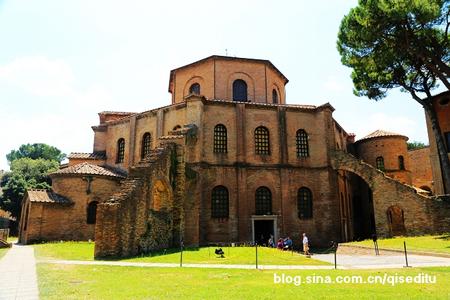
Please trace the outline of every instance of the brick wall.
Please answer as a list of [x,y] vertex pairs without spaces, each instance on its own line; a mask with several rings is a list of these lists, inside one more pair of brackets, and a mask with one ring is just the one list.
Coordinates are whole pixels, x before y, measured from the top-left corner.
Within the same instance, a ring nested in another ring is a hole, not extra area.
[[[61,176],[53,178],[53,191],[69,199],[73,203],[69,205],[65,205],[54,203],[48,203],[32,202],[27,198],[24,203],[23,222],[27,223],[26,230],[21,230],[20,242],[25,243],[31,243],[35,241],[70,240],[83,240],[94,239],[95,224],[87,224],[87,207],[90,202],[95,201],[100,203],[106,201],[113,192],[117,190],[119,186],[117,180],[100,177],[93,177],[89,195],[87,192],[87,181],[78,176]],[[24,228],[24,224],[21,224],[21,228]]]
[[390,206],[399,206],[404,212],[404,222],[407,234],[412,235],[429,234],[437,232],[444,232],[450,230],[450,223],[441,221],[442,219],[447,220],[450,213],[450,203],[447,201],[436,200],[435,198],[426,197],[416,193],[414,189],[386,176],[382,172],[344,152],[340,151],[335,151],[332,162],[333,168],[354,173],[363,178],[372,190],[373,194],[373,203],[375,216],[376,230],[379,237],[386,237],[392,235],[387,216],[387,211]]
[[412,184],[417,187],[422,188],[429,188],[434,193],[434,189],[432,174],[430,158],[430,147],[426,147],[421,149],[413,150],[408,151],[408,153],[410,164],[410,169],[412,177]]
[[[411,185],[412,181],[410,169],[410,162],[406,142],[407,138],[400,136],[389,136],[385,137],[380,137],[359,141],[357,143],[357,155],[366,162],[373,166],[376,166],[376,158],[381,156],[384,160],[385,173],[389,176],[403,183]],[[399,164],[399,156],[403,156],[404,162],[404,170],[401,170]]]
[[[179,175],[184,173],[183,151],[177,152],[175,144],[167,144],[163,147],[153,150],[151,157],[132,168],[128,178],[121,184],[120,191],[113,195],[111,199],[99,205],[98,214],[98,221],[96,225],[96,236],[95,257],[118,256],[129,256],[157,249],[170,247],[179,242],[183,229],[183,203],[179,196],[184,195],[184,177]],[[154,190],[157,183],[165,188],[161,190]]]

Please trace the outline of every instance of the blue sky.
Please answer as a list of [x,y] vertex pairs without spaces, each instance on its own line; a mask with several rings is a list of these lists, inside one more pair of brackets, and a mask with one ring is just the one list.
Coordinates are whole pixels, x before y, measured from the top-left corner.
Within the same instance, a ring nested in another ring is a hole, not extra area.
[[8,169],[5,154],[25,143],[43,142],[56,146],[64,152],[91,152],[93,145],[93,133],[90,127],[98,123],[98,112],[106,110],[131,111],[137,112],[170,104],[170,95],[167,91],[170,70],[214,54],[263,59],[268,59],[291,80],[286,87],[288,103],[318,105],[329,102],[336,108],[334,116],[347,132],[353,132],[360,138],[377,129],[393,131],[409,136],[411,140],[428,142],[423,109],[406,94],[395,90],[379,102],[352,95],[351,69],[341,65],[336,46],[337,33],[341,19],[358,2],[353,0],[283,1],[125,1],[82,0],[74,1],[26,1],[0,0],[0,169]]

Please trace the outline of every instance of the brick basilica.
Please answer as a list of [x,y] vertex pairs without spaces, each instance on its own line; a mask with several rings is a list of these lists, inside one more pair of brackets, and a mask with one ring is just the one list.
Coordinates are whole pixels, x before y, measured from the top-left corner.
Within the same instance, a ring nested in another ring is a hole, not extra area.
[[24,199],[20,227],[19,242],[24,243],[46,240],[95,240],[95,257],[128,256],[156,249],[178,246],[181,240],[187,245],[203,245],[213,242],[252,242],[265,243],[272,234],[275,238],[289,236],[299,245],[302,232],[307,232],[314,246],[326,246],[332,241],[347,241],[369,237],[374,233],[380,236],[407,235],[450,231],[450,204],[432,195],[434,191],[429,148],[409,152],[406,147],[407,137],[400,134],[378,130],[359,140],[342,128],[333,117],[334,108],[328,103],[319,106],[286,104],[285,86],[289,80],[268,60],[215,56],[210,57],[170,71],[169,85],[172,101],[171,105],[139,113],[106,111],[99,113],[99,124],[93,126],[94,142],[92,153],[71,153],[68,164],[52,175],[52,190],[29,190]]

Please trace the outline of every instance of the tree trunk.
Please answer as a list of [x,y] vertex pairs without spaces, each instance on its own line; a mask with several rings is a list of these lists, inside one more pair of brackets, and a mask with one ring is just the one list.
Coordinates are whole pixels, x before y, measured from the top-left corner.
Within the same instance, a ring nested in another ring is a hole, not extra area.
[[[432,103],[428,102],[423,106],[427,115],[429,118],[433,132],[435,137],[438,154],[439,158],[443,184],[444,189],[444,193],[449,194],[450,192],[450,163],[447,152],[442,135],[440,127],[438,121],[436,112]],[[427,101],[432,101],[431,99]]]

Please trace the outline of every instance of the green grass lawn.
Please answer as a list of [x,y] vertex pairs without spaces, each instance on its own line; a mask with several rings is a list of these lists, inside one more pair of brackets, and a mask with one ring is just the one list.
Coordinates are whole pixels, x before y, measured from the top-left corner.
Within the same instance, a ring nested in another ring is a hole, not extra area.
[[[379,239],[378,244],[379,248],[403,250],[403,242],[406,241],[407,249],[413,251],[434,252],[441,253],[450,254],[450,233],[446,234],[440,235],[432,235],[413,237],[398,237],[386,239]],[[358,242],[352,242],[346,244],[353,245],[365,246],[373,248],[373,242],[371,239]]]
[[[39,288],[41,299],[376,299],[447,299],[450,294],[450,268],[429,268],[382,270],[263,270],[209,269],[175,268],[147,268],[108,266],[63,265],[40,263],[37,266]],[[416,276],[421,273],[436,275],[436,284],[399,284],[395,286],[378,284],[339,284],[335,283],[307,284],[296,286],[292,284],[274,284],[274,274],[289,276],[300,276],[304,279],[308,276],[329,276],[333,281],[338,276],[355,276],[359,275],[366,280],[368,275],[375,275],[384,276],[385,273],[394,276]]]
[[34,244],[33,247],[35,251],[35,255],[37,259],[51,259],[74,260],[94,260],[94,242],[52,242],[50,243]]
[[4,256],[9,249],[10,248],[0,248],[0,259]]
[[[225,258],[218,258],[214,253],[215,247],[204,247],[200,248],[188,248],[183,251],[183,263],[190,263],[231,264],[255,264],[255,257],[256,255],[254,247],[221,247],[225,253]],[[93,260],[94,250],[94,242],[59,242],[53,243],[37,244],[33,246],[35,250],[36,257],[41,260],[50,259],[81,260]],[[315,260],[296,253],[288,252],[270,248],[258,247],[258,263],[267,265],[271,264],[288,265],[328,265],[328,263]],[[124,259],[123,261],[138,262],[180,263],[180,253],[178,249],[170,249],[166,252],[162,251],[152,253],[147,256],[142,256]]]
[[13,236],[9,236],[7,240],[8,243],[16,243],[18,241],[18,237]]

